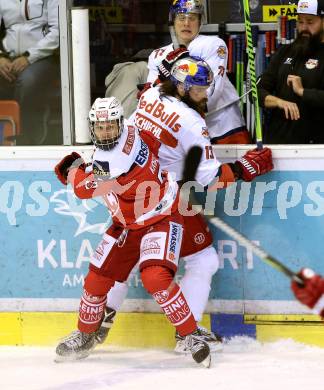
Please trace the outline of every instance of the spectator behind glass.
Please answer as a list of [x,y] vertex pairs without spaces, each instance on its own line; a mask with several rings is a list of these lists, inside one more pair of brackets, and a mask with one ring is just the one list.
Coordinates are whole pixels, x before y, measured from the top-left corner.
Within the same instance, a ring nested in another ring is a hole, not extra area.
[[261,105],[266,108],[270,109],[270,120],[264,131],[264,142],[272,144],[317,144],[324,143],[323,111],[324,107],[324,0],[305,0],[298,3],[297,39],[291,44],[282,46],[273,57],[267,70],[263,73],[258,87]]
[[19,1],[13,0],[0,0],[0,18],[4,26],[4,36],[0,43],[0,99],[14,99],[20,104],[21,114],[22,133],[16,140],[18,145],[27,145],[38,144],[42,136],[42,116],[47,98],[53,87],[55,80],[59,79],[59,60],[54,54],[59,47],[58,0],[23,0]]
[[134,55],[129,62],[119,63],[114,66],[112,71],[107,76],[105,80],[106,90],[105,97],[114,96],[120,101],[123,107],[125,118],[129,118],[131,114],[135,111],[137,104],[138,85],[145,84],[148,75],[147,60],[153,49],[143,49]]

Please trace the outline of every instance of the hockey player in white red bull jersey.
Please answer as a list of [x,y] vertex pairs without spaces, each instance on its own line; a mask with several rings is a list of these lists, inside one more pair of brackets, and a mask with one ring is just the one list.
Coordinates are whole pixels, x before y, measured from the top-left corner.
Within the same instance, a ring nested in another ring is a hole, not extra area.
[[144,287],[153,296],[177,331],[185,340],[194,360],[208,367],[210,363],[210,348],[198,335],[196,322],[180,287],[173,279],[177,269],[182,240],[183,218],[177,207],[179,194],[177,183],[171,179],[167,172],[161,170],[159,161],[139,135],[136,129],[123,119],[123,110],[118,100],[112,97],[95,101],[89,114],[92,139],[96,147],[93,157],[91,172],[85,172],[85,163],[77,153],[73,152],[56,165],[55,172],[62,184],[71,184],[76,195],[83,200],[102,195],[112,215],[113,223],[106,232],[90,260],[89,271],[85,279],[83,294],[79,309],[78,329],[58,344],[56,351],[56,361],[79,359],[87,357],[97,343],[97,332],[103,320],[107,320],[104,316],[108,291],[116,281],[125,281],[138,261]]
[[[206,120],[212,142],[218,144],[246,144],[250,142],[250,137],[240,110],[238,100],[238,95],[234,87],[228,78],[226,73],[228,56],[227,46],[223,40],[216,36],[205,36],[198,33],[201,25],[204,13],[204,8],[200,0],[174,0],[170,8],[169,21],[171,29],[174,33],[178,44],[186,46],[191,56],[198,56],[207,62],[213,71],[215,79],[215,87],[213,91],[209,91]],[[173,42],[171,44],[156,50],[149,55],[148,66],[149,71],[147,82],[154,83],[158,77],[158,68],[162,61],[171,52],[175,49]],[[217,112],[216,110],[228,104],[231,104]]]
[[[200,114],[206,102],[208,89],[213,88],[213,74],[208,64],[201,59],[188,57],[177,60],[171,68],[170,78],[156,87],[150,88],[141,96],[134,117],[134,122],[137,128],[141,131],[141,135],[151,147],[155,147],[158,154],[161,167],[169,171],[177,181],[181,181],[184,159],[191,147],[198,145],[204,149],[203,157],[198,169],[196,177],[197,181],[205,187],[217,177],[225,186],[238,179],[249,180],[272,169],[271,149],[265,148],[261,151],[251,150],[239,161],[233,164],[221,164],[214,156],[205,121]],[[202,216],[199,214],[192,217],[184,216],[184,237],[181,254],[185,262],[185,273],[180,283],[182,289],[197,322],[201,321],[208,299],[212,277],[218,268],[218,257],[215,249],[212,245],[212,238],[207,225]],[[102,340],[112,324],[115,311],[119,309],[127,292],[127,285],[117,283],[110,292],[108,296],[107,311],[110,315],[109,324],[105,324],[106,328],[102,328]],[[202,328],[198,329],[201,339],[208,342],[211,350],[218,350],[221,346],[219,341],[214,334]],[[189,352],[181,336],[177,335],[176,352]]]

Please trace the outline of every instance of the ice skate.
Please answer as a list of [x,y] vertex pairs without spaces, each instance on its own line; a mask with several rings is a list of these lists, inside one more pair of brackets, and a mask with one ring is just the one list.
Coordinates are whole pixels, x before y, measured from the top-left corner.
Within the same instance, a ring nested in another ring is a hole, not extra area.
[[116,312],[115,310],[109,307],[106,307],[105,310],[104,317],[100,327],[95,333],[95,339],[98,344],[103,344],[105,341],[112,326]]
[[78,330],[73,332],[61,341],[58,345],[56,349],[56,356],[55,360],[56,362],[76,360],[82,359],[88,357],[91,352],[94,348],[96,344],[95,333],[86,334]]
[[184,340],[186,348],[191,353],[193,358],[198,364],[202,364],[204,367],[209,368],[211,363],[211,359],[210,350],[208,344],[204,341],[202,341],[201,337],[198,332],[197,330],[196,332],[195,332],[184,337]]
[[[212,332],[207,330],[206,328],[199,326],[198,325],[197,335],[200,339],[208,344],[211,353],[220,351],[223,349],[221,336],[218,335]],[[191,352],[186,346],[185,342],[185,338],[176,333],[175,337],[176,341],[176,345],[174,351],[177,353],[184,354],[188,354]]]

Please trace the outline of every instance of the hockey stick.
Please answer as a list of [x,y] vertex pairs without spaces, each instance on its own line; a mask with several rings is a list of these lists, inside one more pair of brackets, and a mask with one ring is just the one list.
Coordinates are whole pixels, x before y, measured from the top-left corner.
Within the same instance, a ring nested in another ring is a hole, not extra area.
[[250,72],[251,84],[253,104],[254,104],[255,118],[256,140],[258,149],[263,149],[262,138],[262,133],[260,113],[258,97],[257,86],[256,82],[255,61],[255,56],[253,46],[252,32],[251,25],[250,17],[249,0],[242,0],[243,2],[244,10],[245,24],[247,44],[248,61]]
[[[236,240],[241,244],[245,246],[261,259],[260,260],[276,269],[301,285],[305,284],[299,276],[274,257],[269,254],[263,249],[254,244],[254,243],[229,225],[224,221],[218,217],[206,215],[203,216],[212,224]],[[189,151],[185,160],[183,176],[183,183],[195,181],[195,177],[200,161],[202,154],[202,149],[198,146],[194,146]],[[194,192],[191,186],[189,194],[189,202],[194,210],[200,211],[200,209],[197,205],[197,201]]]
[[169,24],[169,30],[173,46],[174,51],[175,50],[179,48],[179,44],[175,31],[175,29],[172,21],[172,24]]
[[[206,113],[206,116],[208,116],[212,114],[216,113],[230,106],[239,102],[248,95],[252,92],[252,88],[251,88],[236,99],[233,101],[229,103],[227,103],[222,106],[211,111]],[[259,83],[261,79],[258,79],[257,81],[257,85]]]

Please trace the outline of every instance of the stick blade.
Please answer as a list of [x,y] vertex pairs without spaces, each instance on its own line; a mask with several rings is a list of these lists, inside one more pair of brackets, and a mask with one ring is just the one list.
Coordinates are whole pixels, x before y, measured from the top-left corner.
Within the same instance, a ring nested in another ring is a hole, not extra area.
[[189,151],[185,159],[183,174],[183,182],[192,181],[194,181],[201,159],[202,155],[202,148],[198,146],[193,146]]

